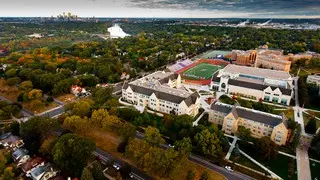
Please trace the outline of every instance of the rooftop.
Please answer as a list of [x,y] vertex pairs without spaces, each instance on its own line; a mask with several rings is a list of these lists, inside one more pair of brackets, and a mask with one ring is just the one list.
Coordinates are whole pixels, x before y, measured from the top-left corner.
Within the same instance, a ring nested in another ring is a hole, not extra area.
[[288,72],[266,69],[250,67],[245,66],[241,66],[230,64],[223,69],[224,72],[227,72],[233,74],[241,74],[246,75],[259,77],[264,78],[277,79],[282,80],[286,80],[292,77],[291,76]]
[[216,103],[211,105],[211,109],[217,111],[225,113],[229,113],[231,112],[239,117],[254,121],[273,126],[277,126],[279,124],[283,122],[283,117],[281,116],[263,112],[239,106],[234,107],[233,105],[226,104],[218,102]]

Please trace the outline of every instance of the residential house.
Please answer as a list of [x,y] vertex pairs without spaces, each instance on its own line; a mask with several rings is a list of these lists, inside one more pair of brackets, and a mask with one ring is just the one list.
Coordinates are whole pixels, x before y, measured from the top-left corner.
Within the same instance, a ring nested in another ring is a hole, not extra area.
[[39,167],[37,166],[41,166],[45,165],[46,162],[45,161],[43,158],[36,156],[37,157],[33,157],[28,160],[28,161],[21,165],[21,168],[25,175],[28,177],[30,173],[33,169]]
[[30,172],[29,177],[33,180],[49,180],[49,179],[54,177],[58,175],[59,171],[55,170],[50,163],[47,163],[47,164],[40,166],[39,166],[35,168]]
[[13,159],[17,164],[17,166],[19,166],[25,163],[30,157],[28,154],[28,151],[26,149],[22,148],[19,148],[15,150],[12,154]]

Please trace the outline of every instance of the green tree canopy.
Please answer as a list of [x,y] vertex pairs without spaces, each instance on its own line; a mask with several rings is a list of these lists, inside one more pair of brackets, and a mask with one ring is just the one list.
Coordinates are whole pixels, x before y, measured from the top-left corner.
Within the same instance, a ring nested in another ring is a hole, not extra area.
[[95,149],[95,144],[91,141],[85,138],[79,136],[75,134],[65,134],[58,139],[53,148],[52,153],[53,160],[56,165],[63,170],[77,177],[80,177],[82,170],[85,166],[89,157],[90,157],[92,153]]

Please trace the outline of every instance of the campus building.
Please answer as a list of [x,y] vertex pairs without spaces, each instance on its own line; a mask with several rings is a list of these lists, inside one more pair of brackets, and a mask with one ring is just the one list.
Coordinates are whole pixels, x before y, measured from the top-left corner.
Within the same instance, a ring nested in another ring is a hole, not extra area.
[[253,66],[251,65],[255,64],[257,57],[257,51],[255,50],[244,51],[238,50],[234,50],[232,51],[231,60],[236,62],[235,63],[235,64],[245,66]]
[[128,83],[124,83],[122,90],[122,99],[128,102],[141,107],[168,114],[171,113],[179,115],[185,114],[193,116],[197,115],[200,107],[200,97],[197,92],[193,93],[190,92],[185,89],[182,84],[180,75],[171,72],[159,71],[152,74],[146,76],[142,78]]
[[270,137],[270,139],[279,145],[285,145],[289,137],[289,133],[287,121],[288,121],[284,114],[282,116],[276,115],[242,107],[235,105],[230,105],[218,102],[211,105],[209,112],[209,122],[222,126],[222,131],[228,134],[236,134],[239,126],[242,126],[251,130],[251,136],[256,138],[260,138],[266,136]]
[[291,76],[288,72],[273,70],[257,68],[230,64],[223,69],[222,69],[217,73],[213,76],[211,84],[211,89],[217,91],[226,93],[226,94],[238,96],[250,99],[255,101],[259,101],[263,100],[268,102],[272,102],[285,105],[289,105],[291,99],[293,95],[293,80]]

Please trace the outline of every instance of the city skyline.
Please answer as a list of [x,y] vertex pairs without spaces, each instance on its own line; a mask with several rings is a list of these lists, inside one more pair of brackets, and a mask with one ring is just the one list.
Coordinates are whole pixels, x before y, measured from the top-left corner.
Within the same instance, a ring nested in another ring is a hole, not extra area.
[[12,0],[10,1],[3,2],[0,8],[0,17],[45,17],[56,16],[64,12],[70,12],[82,17],[122,17],[126,18],[133,17],[160,18],[246,18],[320,18],[320,1],[314,0],[308,0],[304,1],[294,0],[290,1],[286,0],[267,1],[263,0],[196,0],[197,1],[189,0],[116,0],[70,0],[66,1],[60,0],[52,1],[47,0],[43,1],[35,0],[24,1],[20,0]]

